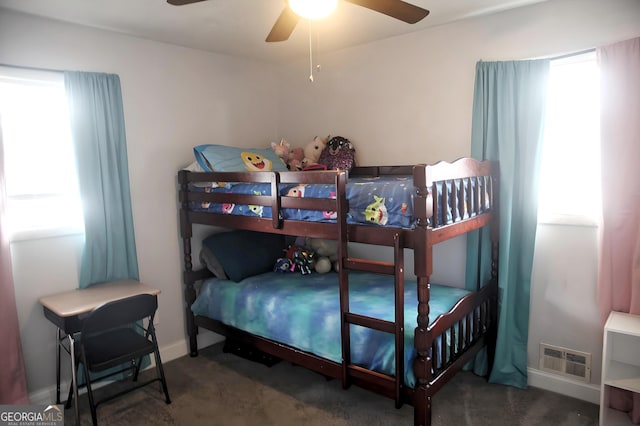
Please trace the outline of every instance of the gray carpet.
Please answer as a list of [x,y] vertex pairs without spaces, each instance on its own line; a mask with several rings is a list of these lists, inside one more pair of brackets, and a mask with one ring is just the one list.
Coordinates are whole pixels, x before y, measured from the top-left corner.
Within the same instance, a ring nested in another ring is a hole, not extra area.
[[[220,344],[201,351],[197,358],[183,357],[165,364],[165,368],[172,404],[166,405],[158,386],[154,384],[97,407],[99,425],[222,425],[226,426],[283,425],[346,425],[413,425],[413,408],[407,405],[395,410],[393,401],[357,387],[343,390],[339,381],[326,379],[320,375],[284,362],[268,367],[222,352]],[[503,426],[563,425],[598,425],[598,406],[554,393],[533,388],[523,390],[501,385],[488,384],[485,379],[466,372],[460,372],[433,398],[433,426],[488,425]],[[85,395],[81,395],[80,403],[82,425],[92,423]],[[65,424],[74,424],[73,408],[65,411]],[[100,395],[118,388],[119,383],[97,390]],[[146,371],[143,378],[151,373]]]

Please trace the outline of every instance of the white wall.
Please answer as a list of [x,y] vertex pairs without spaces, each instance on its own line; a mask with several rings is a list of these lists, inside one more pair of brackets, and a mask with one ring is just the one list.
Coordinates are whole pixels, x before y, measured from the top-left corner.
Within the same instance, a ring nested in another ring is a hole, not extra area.
[[[537,230],[531,291],[528,366],[537,370],[539,362],[539,343],[546,343],[574,349],[592,354],[591,383],[599,384],[601,375],[602,331],[599,312],[596,304],[597,252],[598,227],[592,226],[572,226],[548,224],[540,224]],[[538,371],[531,371],[529,383],[533,385],[543,385],[546,375]],[[592,401],[595,395],[583,387],[577,387],[578,396]]]
[[488,16],[465,20],[321,56],[322,71],[315,74],[315,83],[309,83],[308,58],[301,58],[281,71],[281,127],[284,136],[294,145],[303,145],[315,135],[344,135],[355,143],[358,161],[363,164],[413,164],[416,160],[427,162],[450,160],[469,155],[473,89],[476,61],[525,59],[577,51],[637,36],[640,32],[640,3],[635,0],[553,0]]
[[[192,146],[202,143],[222,143],[234,145],[268,147],[270,141],[277,140],[277,108],[273,107],[278,85],[271,65],[139,39],[104,31],[0,11],[0,63],[47,68],[117,73],[121,80],[127,136],[133,215],[141,280],[160,288],[158,339],[165,351],[181,355],[186,352],[181,270],[181,244],[179,240],[176,177],[177,170],[192,161]],[[43,316],[37,301],[40,296],[76,287],[81,238],[76,236],[17,242],[12,247],[17,302],[26,363],[29,392],[33,394],[50,388],[55,382],[53,350],[55,329]]]
[[[316,73],[314,84],[308,81],[307,59],[303,58],[281,71],[281,128],[286,130],[284,137],[294,144],[302,145],[315,135],[343,135],[355,143],[359,164],[403,164],[449,160],[469,155],[473,90],[476,61],[527,59],[578,51],[634,37],[640,35],[640,2],[636,0],[553,0],[528,7],[454,23],[321,56],[322,72]],[[531,313],[528,360],[531,383],[545,387],[538,370],[538,343],[544,342],[593,353],[592,384],[600,383],[601,330],[597,320],[595,293],[596,275],[596,228],[541,225],[539,229],[531,294]],[[456,279],[455,265],[435,261],[434,282]],[[457,259],[464,255],[464,239],[456,239],[445,249]],[[578,396],[597,402],[594,385]],[[563,383],[552,383],[552,388],[564,392]],[[442,250],[436,250],[442,261],[449,262]]]

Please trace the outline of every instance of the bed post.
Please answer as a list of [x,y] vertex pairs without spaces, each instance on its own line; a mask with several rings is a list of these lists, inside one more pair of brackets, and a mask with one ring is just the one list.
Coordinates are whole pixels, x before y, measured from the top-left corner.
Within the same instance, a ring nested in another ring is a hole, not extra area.
[[[429,352],[432,345],[432,336],[428,329],[430,308],[429,306],[430,292],[431,256],[431,248],[427,243],[426,248],[428,253],[426,259],[426,266],[429,272],[424,276],[417,276],[418,311],[417,320],[417,325],[414,335],[414,343],[417,353],[414,362],[414,373],[416,377],[414,409],[414,421],[416,426],[419,425],[425,426],[431,424],[431,400],[430,383],[432,368],[432,359]],[[425,233],[424,238],[427,239],[428,235],[426,229],[419,231]]]
[[191,251],[192,226],[188,218],[189,210],[187,197],[188,189],[187,172],[183,170],[178,173],[178,179],[180,186],[180,190],[179,201],[181,202],[180,217],[180,227],[183,244],[183,258],[184,264],[183,279],[185,286],[184,295],[185,293],[185,307],[187,331],[189,338],[190,357],[194,357],[198,355],[197,340],[197,328],[194,315],[190,308],[195,301],[196,294],[192,277],[193,269]]
[[338,211],[337,228],[338,233],[337,237],[339,266],[338,270],[339,280],[340,314],[342,361],[342,373],[341,378],[343,390],[349,388],[351,383],[349,373],[349,367],[351,363],[351,349],[350,326],[346,318],[349,313],[349,280],[348,269],[346,265],[346,261],[348,257],[348,247],[347,224],[348,205],[346,197],[346,192],[347,174],[343,171],[338,171],[336,178],[337,210]]
[[417,353],[414,363],[414,373],[416,377],[416,383],[414,391],[414,425],[427,426],[431,424],[431,400],[430,381],[432,373],[432,359],[429,352],[432,345],[432,336],[428,329],[429,323],[430,276],[432,272],[432,245],[430,239],[431,235],[429,227],[429,220],[432,216],[432,197],[428,185],[430,181],[427,175],[427,165],[416,165],[413,170],[414,184],[416,188],[416,196],[414,200],[414,212],[417,222],[414,234],[414,266],[417,283],[418,308],[417,323],[414,336],[414,343]]

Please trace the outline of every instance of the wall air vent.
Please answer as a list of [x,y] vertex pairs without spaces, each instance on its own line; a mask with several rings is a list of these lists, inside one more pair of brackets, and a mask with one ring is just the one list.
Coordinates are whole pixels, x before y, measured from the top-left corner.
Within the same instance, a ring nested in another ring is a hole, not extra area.
[[540,343],[540,360],[539,367],[541,370],[565,376],[574,379],[586,382],[590,382],[591,366],[591,354],[561,347]]

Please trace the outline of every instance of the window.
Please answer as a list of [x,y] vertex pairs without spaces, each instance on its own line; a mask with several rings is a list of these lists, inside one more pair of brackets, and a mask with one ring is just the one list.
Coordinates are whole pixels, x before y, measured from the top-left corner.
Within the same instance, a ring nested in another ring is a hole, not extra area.
[[600,193],[599,91],[599,80],[595,52],[592,52],[551,61],[540,182],[538,222],[573,224],[596,224],[601,204]]
[[0,67],[0,120],[5,156],[4,170],[7,189],[7,214],[8,228],[13,239],[51,234],[83,232],[83,220],[70,133],[68,111],[62,74]]

